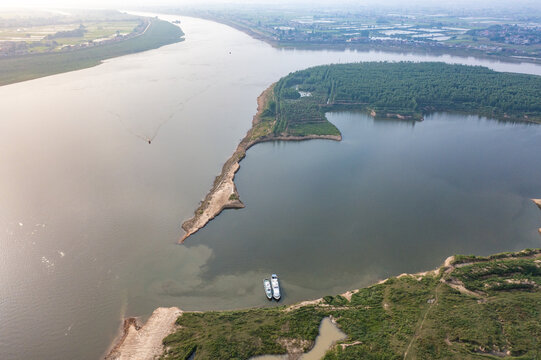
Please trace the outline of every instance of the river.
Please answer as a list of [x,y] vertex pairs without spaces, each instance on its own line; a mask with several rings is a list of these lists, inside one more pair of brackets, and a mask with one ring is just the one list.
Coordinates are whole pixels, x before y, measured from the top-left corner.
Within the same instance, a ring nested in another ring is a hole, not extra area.
[[502,123],[473,116],[434,114],[421,123],[375,121],[359,113],[335,113],[328,116],[344,134],[344,142],[320,141],[260,144],[250,150],[237,176],[239,194],[247,208],[225,212],[181,246],[177,245],[182,221],[189,218],[251,123],[258,95],[270,84],[289,72],[319,64],[355,61],[391,60],[436,61],[482,65],[498,70],[541,74],[541,66],[447,56],[430,56],[380,52],[279,50],[229,27],[204,20],[181,17],[185,41],[155,50],[109,60],[97,67],[0,87],[0,350],[0,359],[96,359],[105,352],[125,316],[148,316],[157,306],[177,306],[185,310],[226,309],[268,305],[260,281],[272,271],[282,276],[284,303],[336,293],[400,272],[427,270],[455,252],[481,254],[539,246],[540,214],[527,198],[541,196],[540,131],[536,126]]

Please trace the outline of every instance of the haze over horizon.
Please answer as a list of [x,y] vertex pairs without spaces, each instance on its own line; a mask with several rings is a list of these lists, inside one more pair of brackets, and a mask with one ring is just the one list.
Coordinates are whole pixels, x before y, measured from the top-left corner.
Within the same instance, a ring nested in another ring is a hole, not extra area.
[[514,9],[523,8],[541,10],[541,2],[534,0],[518,0],[514,1],[506,0],[482,0],[474,2],[463,0],[436,2],[425,0],[413,0],[406,3],[398,0],[366,0],[362,1],[346,0],[339,0],[332,3],[320,0],[295,0],[291,1],[281,0],[272,1],[266,0],[205,0],[201,1],[193,0],[161,0],[150,2],[143,0],[78,0],[74,1],[64,0],[7,0],[0,4],[0,9],[5,8],[79,8],[130,8],[172,6],[178,7],[189,6],[220,6],[251,5],[275,7],[280,6],[292,7],[299,6],[337,8],[345,6],[362,8],[367,6],[384,8],[405,9],[419,8],[438,9],[459,9],[510,8]]

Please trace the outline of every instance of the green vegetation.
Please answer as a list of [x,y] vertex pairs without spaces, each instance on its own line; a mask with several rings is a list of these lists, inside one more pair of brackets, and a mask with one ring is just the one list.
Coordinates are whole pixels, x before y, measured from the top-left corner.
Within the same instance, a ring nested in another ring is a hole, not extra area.
[[[305,135],[338,135],[338,129],[328,122],[324,115],[326,111],[342,109],[358,109],[367,111],[380,117],[394,117],[404,119],[421,120],[424,114],[435,111],[454,111],[472,113],[499,119],[541,122],[541,76],[496,72],[484,67],[446,64],[442,63],[419,63],[403,62],[397,63],[374,62],[370,63],[337,64],[315,67],[289,74],[278,82],[274,88],[276,121],[273,128],[274,134]],[[305,96],[301,96],[300,90]]]
[[283,340],[294,340],[307,351],[311,346],[318,334],[319,325],[324,315],[313,308],[306,307],[290,312],[285,312],[280,308],[258,309],[230,312],[187,313],[177,319],[177,324],[183,327],[180,330],[164,339],[164,344],[170,348],[166,358],[185,359],[196,349],[196,359],[246,359],[253,356],[271,353],[286,354],[286,349],[283,344]]
[[391,278],[383,283],[359,290],[349,300],[343,296],[326,296],[319,303],[290,309],[283,307],[220,312],[186,313],[177,320],[178,330],[163,340],[167,350],[163,359],[185,359],[195,351],[195,359],[244,359],[263,354],[286,354],[286,344],[294,344],[306,351],[312,346],[322,317],[332,316],[348,337],[327,352],[325,359],[472,359],[493,359],[504,356],[517,359],[532,359],[541,356],[541,248],[515,254],[506,253],[484,258],[473,258],[466,263],[462,257],[459,265],[450,265],[432,273]]
[[526,249],[516,253],[510,252],[505,252],[487,256],[463,255],[455,255],[453,258],[452,264],[455,265],[463,263],[469,263],[480,262],[499,259],[503,259],[511,257],[528,257],[536,254],[538,250],[532,249]]
[[536,264],[526,259],[516,259],[512,260],[496,262],[496,266],[487,267],[484,263],[476,263],[470,266],[466,269],[462,268],[455,270],[455,276],[464,283],[467,288],[476,291],[485,292],[493,295],[496,292],[501,290],[520,289],[528,290],[533,289],[541,285],[541,270]]
[[152,19],[148,28],[143,34],[128,39],[96,46],[67,51],[0,58],[0,85],[4,85],[69,71],[81,69],[98,65],[102,60],[156,48],[169,44],[181,41],[182,32],[179,27],[164,21]]

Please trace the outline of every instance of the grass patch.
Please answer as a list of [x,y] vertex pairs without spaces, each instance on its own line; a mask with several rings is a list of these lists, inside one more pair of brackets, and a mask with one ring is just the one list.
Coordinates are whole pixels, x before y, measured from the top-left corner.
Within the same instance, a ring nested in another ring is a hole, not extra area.
[[260,122],[252,128],[251,138],[249,139],[254,140],[255,140],[268,135],[271,134],[273,126],[274,120],[274,118],[270,118],[269,117],[265,118],[262,118]]
[[292,124],[288,126],[287,131],[289,135],[298,136],[321,135],[334,135],[339,136],[340,132],[337,127],[333,124],[327,121],[323,123],[305,124]]
[[294,341],[305,340],[308,348],[314,341],[318,333],[319,325],[324,315],[320,312],[312,308],[303,308],[290,312],[284,312],[282,308],[273,308],[271,309],[256,309],[241,311],[194,313],[187,313],[177,319],[177,324],[181,326],[179,330],[164,339],[164,344],[168,349],[163,357],[167,359],[186,359],[195,348],[195,359],[247,359],[253,356],[268,354],[286,354],[286,349],[281,343],[282,338]]

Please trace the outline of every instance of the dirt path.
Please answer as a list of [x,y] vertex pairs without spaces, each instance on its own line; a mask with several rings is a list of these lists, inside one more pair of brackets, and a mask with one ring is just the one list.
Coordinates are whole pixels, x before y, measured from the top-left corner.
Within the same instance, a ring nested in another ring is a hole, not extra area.
[[447,285],[463,294],[477,298],[483,298],[487,295],[469,290],[457,279],[452,277],[453,271],[458,268],[478,263],[483,263],[492,261],[505,260],[528,259],[537,257],[541,254],[541,250],[538,249],[533,251],[530,255],[522,256],[509,256],[500,258],[486,259],[479,259],[461,263],[453,264],[455,258],[451,257],[447,258],[442,268],[438,269],[438,271],[444,270],[439,283],[435,288],[433,301],[430,301],[429,305],[423,316],[421,321],[415,331],[404,353],[404,360],[406,360],[412,345],[419,337],[426,319],[432,308],[438,304],[440,290],[443,285]]
[[433,306],[437,304],[438,303],[439,295],[439,291],[440,287],[445,283],[441,282],[436,286],[436,287],[434,291],[435,296],[433,301],[430,302],[428,307],[424,314],[422,319],[419,325],[415,331],[413,336],[406,349],[404,353],[404,360],[406,360],[412,345],[418,338],[419,337],[426,319]]
[[303,301],[299,303],[291,305],[292,306],[287,307],[284,311],[289,312],[300,308],[306,306],[315,305],[319,305],[323,303],[323,298],[319,298],[319,299]]
[[105,358],[105,360],[152,360],[161,355],[164,351],[162,341],[166,336],[173,332],[177,318],[182,314],[181,310],[175,307],[167,308],[162,307],[155,310],[146,323],[141,327],[137,326],[136,320],[133,318],[127,319],[125,322],[123,335],[117,344]]

